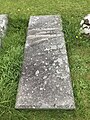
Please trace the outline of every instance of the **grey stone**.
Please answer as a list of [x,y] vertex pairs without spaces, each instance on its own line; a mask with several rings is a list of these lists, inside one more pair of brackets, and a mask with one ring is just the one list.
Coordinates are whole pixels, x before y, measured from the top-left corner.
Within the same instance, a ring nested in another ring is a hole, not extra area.
[[23,62],[22,72],[19,84],[15,108],[20,109],[32,108],[35,109],[60,109],[58,108],[65,109],[73,109],[76,107],[75,106],[72,87],[71,83],[69,66],[68,61],[65,43],[63,31],[62,33],[62,22],[60,17],[59,16],[55,16],[51,15],[53,16],[32,16],[29,23],[27,37],[25,47],[24,61]]
[[0,48],[1,46],[1,42],[2,38],[6,35],[5,34],[7,27],[8,22],[8,18],[6,14],[2,14],[1,16],[0,14]]

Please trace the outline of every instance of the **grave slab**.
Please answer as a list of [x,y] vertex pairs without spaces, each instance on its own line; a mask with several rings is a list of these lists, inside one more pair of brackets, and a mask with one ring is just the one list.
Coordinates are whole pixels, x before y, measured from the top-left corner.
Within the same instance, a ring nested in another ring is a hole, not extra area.
[[1,14],[0,17],[0,48],[1,46],[1,42],[2,38],[6,35],[5,34],[7,27],[8,22],[8,18],[6,14]]
[[65,44],[64,35],[62,31],[62,21],[60,16],[54,15],[50,15],[45,16],[31,16],[29,21],[26,42],[25,46],[24,59],[23,64],[22,71],[19,83],[17,96],[16,99],[16,103],[15,108],[18,109],[75,109],[75,105],[74,100],[73,91],[71,82],[69,65],[68,60],[66,48]]

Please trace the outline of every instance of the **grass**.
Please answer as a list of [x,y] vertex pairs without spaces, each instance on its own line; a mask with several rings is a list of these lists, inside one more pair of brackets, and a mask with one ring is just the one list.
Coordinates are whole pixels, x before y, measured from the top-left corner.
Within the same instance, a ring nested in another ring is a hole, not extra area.
[[[7,13],[9,16],[9,21],[8,28],[6,36],[3,41],[3,47],[0,51],[0,120],[90,120],[90,39],[85,38],[80,35],[79,32],[79,24],[81,19],[90,12],[90,0],[0,0],[0,13]],[[33,15],[48,15],[54,14],[58,14],[62,16],[63,21],[63,25],[65,36],[70,66],[71,72],[71,76],[73,84],[74,93],[76,106],[76,110],[15,110],[15,102],[17,90],[19,79],[23,58],[23,54],[25,42],[27,27],[28,21],[30,16]]]

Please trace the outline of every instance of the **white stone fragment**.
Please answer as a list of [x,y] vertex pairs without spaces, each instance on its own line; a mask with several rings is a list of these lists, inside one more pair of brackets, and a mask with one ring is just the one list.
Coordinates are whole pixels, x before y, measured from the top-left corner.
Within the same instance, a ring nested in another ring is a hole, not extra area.
[[59,87],[59,84],[57,84],[56,87]]
[[24,85],[27,87],[27,84]]
[[48,69],[51,70],[51,67]]
[[62,91],[62,88],[60,86],[60,91]]
[[81,19],[80,26],[81,26],[80,31],[81,33],[86,35],[90,35],[90,14],[86,15],[83,19],[82,21]]
[[43,90],[43,88],[40,88],[40,90]]
[[30,88],[25,89],[28,91],[29,89]]
[[47,77],[48,76],[44,76],[43,79],[46,79]]
[[45,65],[48,65],[48,63],[45,63]]
[[60,67],[56,66],[56,70],[57,69]]
[[47,71],[47,69],[44,70]]
[[34,109],[35,109],[35,106],[31,107]]
[[36,77],[37,75],[38,77],[39,71],[38,69],[35,73]]
[[31,92],[34,93],[34,91]]
[[57,98],[54,99],[57,101]]
[[45,63],[43,60],[42,63]]
[[30,45],[27,43],[26,42],[25,48],[29,47]]
[[44,81],[45,86],[47,83],[47,81]]
[[34,66],[37,65],[35,62]]

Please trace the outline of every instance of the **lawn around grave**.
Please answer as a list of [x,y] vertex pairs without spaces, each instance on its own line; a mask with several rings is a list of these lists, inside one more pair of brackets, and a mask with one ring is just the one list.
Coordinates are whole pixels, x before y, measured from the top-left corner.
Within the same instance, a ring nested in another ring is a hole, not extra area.
[[[82,37],[79,32],[80,24],[81,19],[86,15],[90,13],[90,0],[81,0],[83,1],[77,0],[45,0],[13,0],[0,0],[0,14],[4,14],[4,13],[8,14],[9,20],[9,22],[6,36],[3,41],[3,47],[0,51],[0,120],[89,120],[90,118],[90,39]],[[65,34],[65,37],[68,54],[71,73],[71,77],[73,86],[75,100],[76,106],[76,110],[16,110],[15,107],[16,97],[19,79],[21,71],[21,68],[23,60],[24,44],[25,46],[27,28],[29,17],[33,15],[61,15],[63,22],[63,30]]]

